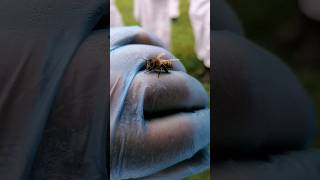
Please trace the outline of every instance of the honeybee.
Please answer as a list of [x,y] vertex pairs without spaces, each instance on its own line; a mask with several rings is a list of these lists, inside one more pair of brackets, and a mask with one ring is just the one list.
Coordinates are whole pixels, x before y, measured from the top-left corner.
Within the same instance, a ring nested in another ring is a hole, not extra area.
[[154,71],[158,72],[158,78],[159,78],[160,73],[164,71],[164,72],[169,73],[169,70],[172,70],[173,68],[172,62],[174,61],[178,61],[178,59],[167,59],[163,58],[164,54],[163,52],[155,57],[149,58],[151,59],[146,59],[146,71],[149,72]]

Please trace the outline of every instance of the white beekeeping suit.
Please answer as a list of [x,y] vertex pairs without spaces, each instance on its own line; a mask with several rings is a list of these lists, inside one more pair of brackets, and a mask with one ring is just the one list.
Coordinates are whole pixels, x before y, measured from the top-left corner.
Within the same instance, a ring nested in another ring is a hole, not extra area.
[[171,23],[169,11],[169,0],[135,0],[134,3],[134,16],[137,21],[139,21],[143,29],[156,35],[166,44],[168,48],[170,47],[171,31]]
[[169,0],[169,12],[170,18],[175,19],[173,18],[178,18],[179,16],[179,0]]
[[144,1],[142,0],[134,0],[133,4],[134,2],[133,10],[133,14],[136,21],[140,22],[140,21],[141,13],[140,15],[141,10],[140,7],[142,6],[141,1]]
[[110,0],[110,27],[121,26],[123,26],[123,23],[122,18],[114,2],[114,0]]
[[314,20],[319,21],[320,21],[320,0],[299,0],[299,5],[302,12],[308,17]]
[[196,45],[196,52],[198,59],[202,60],[204,64],[207,68],[210,68],[210,0],[190,0],[189,13],[191,23],[195,39]]

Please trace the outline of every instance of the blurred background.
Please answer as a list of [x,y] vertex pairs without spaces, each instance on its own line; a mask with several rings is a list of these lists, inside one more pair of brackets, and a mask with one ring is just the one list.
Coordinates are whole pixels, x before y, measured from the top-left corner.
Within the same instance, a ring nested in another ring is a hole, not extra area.
[[[260,1],[254,0],[248,0],[244,1],[236,0],[229,0],[229,2],[241,21],[248,39],[272,52],[283,60],[292,70],[296,75],[314,101],[318,113],[317,120],[317,126],[320,127],[320,74],[320,0],[281,0],[264,0]],[[318,20],[306,16],[301,9],[307,9],[301,7],[308,7],[314,9],[318,8]],[[320,147],[320,134],[318,133],[314,143],[314,147]],[[318,7],[315,7],[317,3]]]
[[[200,81],[203,85],[210,95],[210,83],[209,70],[204,66],[203,62],[198,59],[195,50],[195,40],[192,28],[189,17],[189,0],[179,0],[179,15],[177,19],[172,20],[171,29],[171,46],[170,50],[184,65],[188,73]],[[134,8],[134,0],[115,0],[115,3],[122,17],[123,24],[126,26],[135,25],[140,25],[135,19],[133,15],[134,13],[133,6]],[[189,178],[186,180],[210,180],[210,175],[209,170]]]

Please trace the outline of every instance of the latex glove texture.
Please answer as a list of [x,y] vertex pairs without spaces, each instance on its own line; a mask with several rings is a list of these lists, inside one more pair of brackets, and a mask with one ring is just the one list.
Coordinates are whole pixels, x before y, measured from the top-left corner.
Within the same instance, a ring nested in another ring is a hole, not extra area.
[[180,179],[208,168],[209,164],[208,147],[210,140],[210,115],[208,107],[209,99],[207,94],[201,84],[195,79],[187,74],[182,64],[178,61],[174,62],[173,69],[169,74],[161,73],[159,79],[156,73],[148,73],[143,70],[145,63],[145,58],[150,58],[164,52],[166,58],[175,58],[172,54],[163,48],[164,46],[157,38],[137,27],[125,27],[123,28],[112,28],[110,31],[110,74],[110,147],[111,179],[127,179],[131,178],[162,179]]

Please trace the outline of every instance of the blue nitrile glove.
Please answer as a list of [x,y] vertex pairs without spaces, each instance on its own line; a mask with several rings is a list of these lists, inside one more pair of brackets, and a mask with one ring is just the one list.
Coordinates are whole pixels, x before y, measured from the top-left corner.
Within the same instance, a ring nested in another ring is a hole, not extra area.
[[163,48],[163,44],[155,37],[145,32],[140,27],[123,27],[110,29],[110,135],[110,145],[111,179],[127,179],[131,178],[148,179],[180,179],[209,168],[208,144],[210,143],[210,115],[208,107],[209,98],[201,84],[195,79],[187,74],[182,64],[178,61],[174,62],[173,69],[169,74],[161,73],[158,79],[157,73],[147,73],[144,69],[145,59],[159,54],[164,52],[167,58],[174,58],[172,54]]
[[[106,58],[106,53],[101,56],[102,48],[107,46],[106,40],[107,36],[105,31],[98,33],[98,40],[94,31],[101,28],[106,28],[106,23],[102,19],[106,19],[107,5],[106,0],[0,0],[0,115],[0,179],[7,180],[36,179],[106,179],[107,175],[106,169],[105,142],[107,135],[99,134],[100,130],[94,129],[97,124],[105,124],[107,108],[107,68],[103,69],[107,65]],[[71,68],[86,70],[86,72],[68,73],[72,60],[76,61],[77,67]],[[65,103],[58,103],[61,94],[69,95]],[[92,46],[93,41],[103,41],[97,46]],[[48,138],[47,133],[60,132]],[[62,83],[68,84],[67,88],[61,89]],[[85,67],[90,67],[94,69],[82,68],[86,62]],[[101,67],[95,67],[99,61]],[[66,83],[66,74],[70,75]],[[44,144],[49,145],[42,149]],[[108,131],[105,126],[103,131]],[[91,59],[83,59],[87,56]]]

